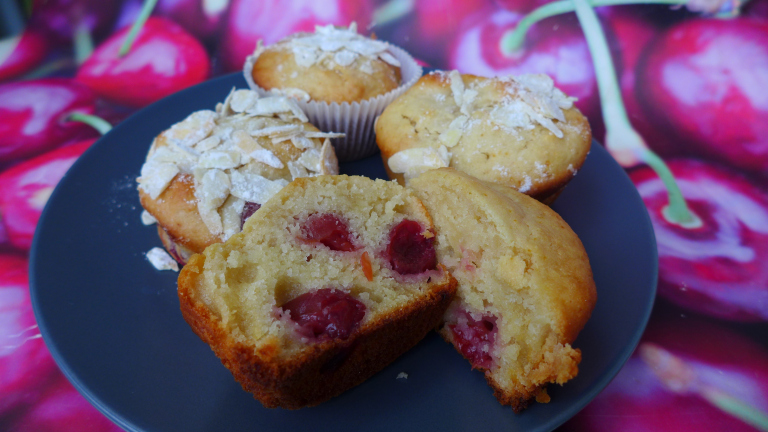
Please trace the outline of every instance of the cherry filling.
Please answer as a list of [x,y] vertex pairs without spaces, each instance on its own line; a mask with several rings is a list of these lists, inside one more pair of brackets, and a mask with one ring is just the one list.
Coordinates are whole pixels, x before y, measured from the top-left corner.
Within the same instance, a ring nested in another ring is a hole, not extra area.
[[477,368],[490,368],[494,362],[491,353],[497,333],[496,318],[491,315],[485,315],[480,320],[476,320],[467,312],[463,310],[457,323],[449,326],[452,332],[455,346],[472,365]]
[[389,237],[389,243],[386,250],[392,269],[401,274],[416,274],[431,270],[436,268],[437,262],[436,253],[434,245],[434,236],[428,238],[423,235],[424,230],[418,222],[405,219],[390,230]]
[[241,231],[243,227],[245,222],[245,221],[253,215],[256,211],[260,209],[261,205],[257,203],[253,202],[246,202],[243,209],[241,216]]
[[326,213],[321,214],[316,213],[309,216],[304,222],[301,227],[301,239],[308,242],[321,243],[331,249],[337,251],[353,251],[359,248],[352,242],[352,235],[346,222],[337,216],[332,214]]
[[346,339],[364,317],[366,309],[364,304],[347,293],[333,288],[326,288],[303,294],[284,304],[281,309],[290,312],[290,319],[298,325],[298,332],[304,336],[312,338],[325,339],[335,338]]

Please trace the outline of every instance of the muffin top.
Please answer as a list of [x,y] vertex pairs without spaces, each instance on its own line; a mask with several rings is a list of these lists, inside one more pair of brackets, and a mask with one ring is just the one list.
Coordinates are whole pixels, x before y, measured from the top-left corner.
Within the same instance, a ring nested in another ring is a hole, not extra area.
[[141,204],[175,238],[194,250],[200,250],[209,244],[223,240],[240,231],[243,213],[255,205],[261,205],[294,178],[338,173],[338,165],[334,151],[328,139],[341,134],[321,132],[308,122],[305,115],[294,101],[284,96],[272,96],[260,98],[255,91],[233,89],[224,102],[217,104],[215,111],[207,110],[196,111],[158,136],[153,142],[138,179]]
[[331,25],[317,26],[314,33],[296,33],[270,46],[264,46],[259,42],[253,55],[255,59],[251,73],[255,84],[266,90],[276,89],[305,101],[312,100],[334,103],[352,102],[366,100],[396,89],[401,83],[400,63],[388,50],[389,44],[357,34],[357,26],[353,23],[347,28],[338,28]]
[[376,124],[377,141],[390,176],[402,182],[430,169],[450,166],[483,180],[512,187],[521,192],[542,199],[560,190],[574,175],[584,162],[591,144],[591,132],[587,120],[573,105],[574,98],[567,96],[555,87],[550,77],[541,74],[490,78],[439,71],[425,75],[417,83],[385,109]]

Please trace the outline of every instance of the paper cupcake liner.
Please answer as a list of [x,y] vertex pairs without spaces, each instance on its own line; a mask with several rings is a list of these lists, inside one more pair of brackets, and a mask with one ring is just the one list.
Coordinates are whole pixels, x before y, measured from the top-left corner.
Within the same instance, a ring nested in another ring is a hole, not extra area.
[[[307,102],[298,100],[298,104],[306,114],[310,122],[324,132],[341,132],[347,135],[343,138],[336,138],[331,140],[339,161],[354,161],[371,155],[379,151],[375,141],[374,126],[375,120],[392,101],[402,94],[416,82],[422,76],[422,69],[411,55],[402,49],[387,43],[389,52],[400,62],[401,78],[401,86],[387,93],[363,101],[355,102],[331,103],[311,100]],[[252,70],[257,57],[252,55],[246,58],[243,70],[244,76],[250,88],[263,96],[270,93],[254,83],[252,76]]]

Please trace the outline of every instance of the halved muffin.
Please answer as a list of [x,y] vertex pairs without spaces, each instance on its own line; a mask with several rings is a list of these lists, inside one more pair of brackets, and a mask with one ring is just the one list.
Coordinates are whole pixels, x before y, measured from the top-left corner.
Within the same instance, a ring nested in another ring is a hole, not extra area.
[[432,329],[438,326],[455,293],[456,281],[436,259],[435,234],[429,214],[412,192],[395,183],[361,177],[322,176],[295,180],[270,199],[245,224],[243,231],[221,244],[210,245],[202,254],[194,255],[179,275],[178,290],[183,316],[197,334],[209,344],[238,382],[267,407],[297,408],[318,404],[364,381],[421,340]]
[[590,316],[596,301],[596,290],[588,257],[578,237],[561,217],[547,206],[511,188],[481,181],[451,168],[443,168],[423,173],[408,183],[432,214],[436,230],[438,259],[445,264],[459,282],[457,297],[447,311],[440,333],[479,370],[483,371],[498,400],[520,412],[531,400],[548,401],[546,386],[549,382],[561,384],[577,376],[582,351],[571,346]]

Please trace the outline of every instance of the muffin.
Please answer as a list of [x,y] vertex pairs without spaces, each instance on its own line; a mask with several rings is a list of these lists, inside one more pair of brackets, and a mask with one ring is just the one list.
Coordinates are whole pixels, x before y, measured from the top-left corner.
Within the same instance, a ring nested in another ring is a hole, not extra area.
[[591,133],[588,121],[573,105],[574,98],[568,97],[555,87],[547,75],[523,75],[518,77],[488,78],[451,72],[438,71],[426,75],[384,110],[375,126],[376,139],[389,177],[402,183],[427,170],[442,167],[452,167],[482,180],[508,186],[546,203],[551,203],[584,163],[591,145]]
[[596,289],[587,255],[579,239],[562,218],[547,206],[508,187],[481,181],[449,167],[428,171],[410,181],[410,185],[432,215],[437,233],[437,256],[460,283],[456,298],[446,313],[440,334],[478,369],[483,372],[497,399],[517,412],[525,408],[532,399],[547,403],[546,385],[551,383],[563,384],[577,375],[582,352],[571,345],[589,318],[596,301]]
[[254,91],[233,89],[223,103],[217,104],[215,111],[207,110],[197,111],[157,136],[152,144],[137,181],[141,204],[149,215],[142,219],[157,222],[159,235],[166,249],[183,265],[193,253],[198,253],[211,244],[223,241],[240,231],[245,220],[273,195],[295,178],[338,173],[338,162],[328,138],[340,135],[321,132],[310,123],[294,101],[283,96],[260,97]]
[[387,43],[359,35],[355,23],[348,28],[338,28],[331,25],[317,26],[314,33],[296,33],[272,45],[263,46],[260,40],[253,55],[248,57],[244,66],[244,75],[251,88],[263,94],[278,93],[295,98],[308,115],[311,122],[323,130],[340,131],[346,133],[346,138],[333,141],[340,160],[352,160],[366,156],[376,151],[373,135],[373,123],[384,107],[421,76],[421,69],[411,56],[404,51]]
[[394,182],[346,176],[324,176],[296,179],[265,203],[246,223],[242,232],[193,256],[178,278],[178,292],[183,316],[192,328],[213,350],[246,391],[251,392],[266,407],[297,408],[316,405],[364,381],[414,345],[439,324],[456,291],[456,282],[436,259],[434,229],[428,213],[413,193]]

